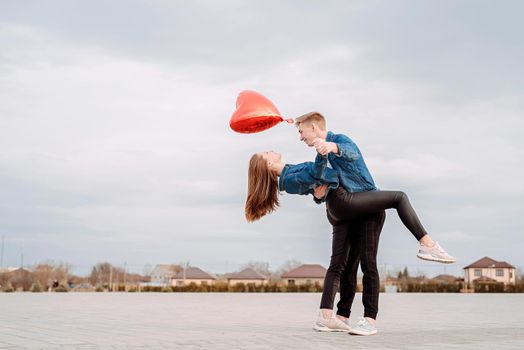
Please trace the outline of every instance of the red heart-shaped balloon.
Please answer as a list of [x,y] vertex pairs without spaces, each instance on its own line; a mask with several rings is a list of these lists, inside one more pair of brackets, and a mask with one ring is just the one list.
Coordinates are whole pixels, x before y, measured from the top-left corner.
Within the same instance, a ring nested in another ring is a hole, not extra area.
[[236,109],[231,118],[230,123],[230,127],[235,131],[241,133],[254,133],[262,131],[272,127],[277,124],[283,121],[279,111],[269,99],[262,95],[254,91],[247,90],[241,92],[238,97],[236,103]]

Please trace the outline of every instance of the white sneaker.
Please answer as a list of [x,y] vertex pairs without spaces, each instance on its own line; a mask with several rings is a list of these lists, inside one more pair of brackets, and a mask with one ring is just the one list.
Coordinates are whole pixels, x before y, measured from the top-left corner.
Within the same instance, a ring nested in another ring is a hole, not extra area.
[[313,328],[315,330],[323,332],[349,332],[351,328],[343,321],[338,318],[334,315],[329,318],[324,318],[324,317],[321,311],[319,311],[319,314]]
[[443,263],[452,263],[456,262],[456,258],[455,258],[450,255],[436,242],[432,247],[430,247],[420,244],[419,247],[419,251],[417,255],[418,258],[425,260],[433,261]]
[[349,332],[349,334],[367,336],[377,334],[378,332],[377,328],[369,322],[366,318],[362,317],[358,321],[357,325],[352,328]]

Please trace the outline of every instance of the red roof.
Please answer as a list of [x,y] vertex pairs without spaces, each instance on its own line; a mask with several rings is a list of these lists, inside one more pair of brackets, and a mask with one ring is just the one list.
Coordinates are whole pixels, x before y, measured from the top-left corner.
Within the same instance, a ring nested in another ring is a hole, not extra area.
[[322,266],[318,264],[304,264],[300,266],[285,273],[281,275],[281,278],[324,278],[326,274],[327,270]]
[[474,268],[515,268],[514,266],[504,261],[499,262],[495,260],[488,257],[483,257],[485,258],[480,259],[477,261],[463,268],[463,269]]

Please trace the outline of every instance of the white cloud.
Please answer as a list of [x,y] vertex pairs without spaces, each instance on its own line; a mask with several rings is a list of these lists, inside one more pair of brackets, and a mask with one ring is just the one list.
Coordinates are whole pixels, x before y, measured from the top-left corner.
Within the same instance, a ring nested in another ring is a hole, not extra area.
[[[277,12],[273,3],[252,7],[241,2],[230,2],[235,9],[217,18],[212,4],[157,4],[142,8],[140,4],[127,5],[128,12],[121,14],[117,3],[100,16],[98,26],[77,17],[78,8],[65,2],[54,15],[35,3],[23,11],[14,5],[0,17],[0,104],[0,175],[4,179],[0,233],[15,236],[22,233],[16,244],[27,247],[45,245],[45,251],[33,255],[35,262],[50,253],[89,263],[91,251],[104,241],[100,258],[116,250],[122,261],[130,251],[138,262],[151,262],[155,259],[198,259],[207,263],[209,271],[226,260],[245,262],[254,258],[276,262],[291,259],[325,261],[329,256],[329,229],[322,209],[306,198],[286,195],[279,210],[255,225],[247,225],[243,218],[248,156],[260,150],[271,149],[282,152],[286,161],[295,163],[314,158],[311,150],[299,143],[296,130],[283,124],[261,134],[243,135],[233,133],[227,126],[238,91],[255,88],[271,98],[287,118],[313,110],[323,111],[332,130],[346,133],[357,142],[380,188],[407,191],[425,221],[459,249],[474,240],[479,252],[498,247],[492,231],[503,232],[510,239],[517,239],[524,187],[517,181],[523,176],[522,113],[521,66],[514,64],[523,52],[504,42],[477,35],[453,20],[448,30],[415,7],[337,3],[332,6],[304,5],[299,9],[281,3]],[[395,255],[393,246],[385,243],[380,253],[407,263],[411,257],[406,251]],[[458,48],[452,41],[439,40],[439,36],[470,38],[469,47]],[[511,52],[516,60],[494,55],[476,55],[486,51]],[[475,18],[464,15],[463,22],[473,28],[484,25]],[[434,8],[436,15],[447,17],[451,9],[442,4]],[[100,12],[96,3],[82,6],[85,13]],[[416,25],[425,19],[428,24],[421,33]],[[70,237],[76,235],[83,240],[80,248]],[[47,13],[55,20],[46,22],[40,12]],[[510,34],[504,25],[496,36]],[[504,68],[512,70],[514,79],[509,79]],[[378,25],[369,23],[368,18],[380,19]],[[268,26],[268,17],[281,26]],[[405,13],[401,20],[389,13]],[[512,264],[524,264],[516,257]]]

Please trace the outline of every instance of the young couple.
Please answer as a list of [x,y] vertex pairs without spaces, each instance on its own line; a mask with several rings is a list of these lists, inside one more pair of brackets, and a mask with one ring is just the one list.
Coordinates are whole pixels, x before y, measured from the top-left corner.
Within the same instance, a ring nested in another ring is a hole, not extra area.
[[[419,242],[418,258],[444,263],[452,263],[457,260],[449,255],[429,235],[420,222],[406,195],[400,191],[381,191],[377,189],[360,151],[349,137],[327,131],[325,118],[319,112],[312,112],[295,119],[301,140],[318,151],[315,162],[307,162],[294,165],[283,163],[280,154],[272,151],[257,153],[250,160],[248,176],[248,191],[245,209],[246,220],[252,222],[275,210],[279,204],[279,191],[284,191],[291,194],[312,195],[317,203],[326,203],[327,218],[332,226],[332,253],[329,267],[326,274],[319,313],[313,329],[320,331],[338,331],[361,335],[377,334],[376,321],[380,283],[376,260],[379,238],[385,218],[385,209],[395,209],[405,226]],[[363,274],[363,295],[364,315],[354,327],[348,326],[351,307],[356,292],[357,272],[359,261]],[[335,316],[333,312],[334,298],[340,286],[340,298]]]

